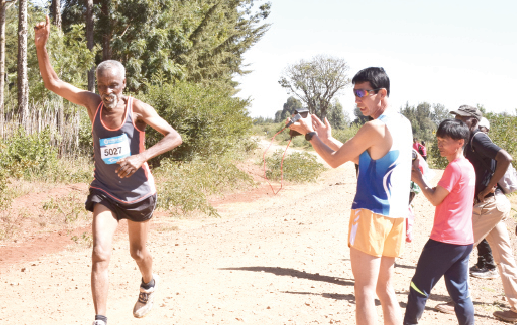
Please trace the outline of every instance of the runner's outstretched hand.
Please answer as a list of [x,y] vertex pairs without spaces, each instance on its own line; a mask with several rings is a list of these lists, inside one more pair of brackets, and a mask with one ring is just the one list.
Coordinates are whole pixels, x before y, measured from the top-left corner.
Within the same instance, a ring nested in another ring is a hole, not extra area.
[[48,41],[50,33],[50,26],[49,17],[50,16],[46,15],[46,20],[47,21],[38,23],[34,28],[35,34],[35,45],[38,46],[45,46],[47,41]]

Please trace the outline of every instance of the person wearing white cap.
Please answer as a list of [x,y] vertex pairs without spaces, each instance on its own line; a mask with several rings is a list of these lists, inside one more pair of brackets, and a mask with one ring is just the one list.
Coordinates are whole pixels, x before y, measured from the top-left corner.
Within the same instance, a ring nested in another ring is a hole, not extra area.
[[490,129],[490,124],[489,120],[485,117],[482,117],[479,123],[478,124],[478,129],[482,132],[486,134],[488,134],[488,133]]

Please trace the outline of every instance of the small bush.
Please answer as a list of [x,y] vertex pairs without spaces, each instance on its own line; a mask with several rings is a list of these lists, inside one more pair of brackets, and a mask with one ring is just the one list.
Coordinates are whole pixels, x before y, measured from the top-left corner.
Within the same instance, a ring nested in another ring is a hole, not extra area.
[[7,192],[10,182],[6,172],[7,171],[2,168],[0,168],[0,211],[4,211],[6,210],[10,207],[11,203],[11,199]]
[[51,182],[60,182],[67,183],[88,182],[92,180],[93,172],[93,163],[87,158],[83,158],[79,157],[74,159],[68,158],[58,159],[57,148],[51,145],[51,134],[48,129],[38,134],[28,135],[21,127],[15,135],[9,138],[4,142],[0,144],[0,168],[6,180],[9,177],[31,181],[36,180]]
[[332,130],[332,137],[341,142],[344,143],[354,137],[362,125],[356,124],[358,123],[353,123],[351,126],[342,130]]
[[509,153],[513,157],[514,161],[517,160],[517,116],[506,113],[502,113],[498,114],[494,113],[489,113],[484,116],[490,121],[491,128],[488,135],[492,139],[495,144]]
[[51,135],[48,129],[38,134],[29,135],[20,127],[15,135],[7,139],[2,145],[0,153],[0,168],[6,170],[10,176],[18,178],[32,179],[36,176],[43,175],[48,169],[55,169],[58,167],[57,148],[51,146]]
[[[293,152],[286,155],[283,164],[283,177],[285,180],[297,182],[306,182],[315,181],[325,169],[323,165],[317,161],[314,155],[304,152]],[[282,156],[284,152],[278,149],[272,156],[266,158],[266,168],[267,166],[266,174],[267,178],[274,180],[281,180],[281,166]]]
[[208,201],[208,196],[214,194],[233,189],[243,185],[250,185],[254,183],[249,175],[241,171],[227,158],[222,157],[220,158],[213,158],[208,161],[203,161],[198,159],[188,162],[181,163],[168,159],[162,160],[161,166],[155,169],[154,172],[157,182],[159,196],[158,203],[159,207],[168,210],[174,214],[187,214],[195,211],[199,211],[210,215],[219,216],[216,210]]

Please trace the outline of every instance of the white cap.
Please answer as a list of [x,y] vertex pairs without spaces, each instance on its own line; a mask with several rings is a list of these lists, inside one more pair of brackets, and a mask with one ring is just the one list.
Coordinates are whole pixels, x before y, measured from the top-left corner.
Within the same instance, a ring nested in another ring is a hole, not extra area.
[[484,117],[482,117],[478,125],[478,127],[484,127],[488,129],[486,130],[490,130],[490,123],[488,119]]

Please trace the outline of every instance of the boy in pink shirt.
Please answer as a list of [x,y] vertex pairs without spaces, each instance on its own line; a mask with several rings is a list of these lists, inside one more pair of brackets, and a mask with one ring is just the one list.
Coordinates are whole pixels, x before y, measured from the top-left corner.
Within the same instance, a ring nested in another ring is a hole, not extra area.
[[425,245],[417,265],[414,277],[412,278],[404,320],[404,325],[417,324],[424,310],[426,302],[432,289],[443,275],[448,292],[455,304],[455,312],[460,325],[474,325],[474,312],[468,289],[468,265],[469,255],[473,247],[472,208],[475,186],[475,174],[473,166],[463,155],[463,148],[469,136],[468,126],[460,120],[454,119],[446,119],[440,123],[436,135],[441,156],[446,157],[449,163],[436,187],[432,188],[425,182],[419,169],[414,167],[412,171],[412,180],[419,185],[427,199],[436,207],[433,227],[429,241]]

